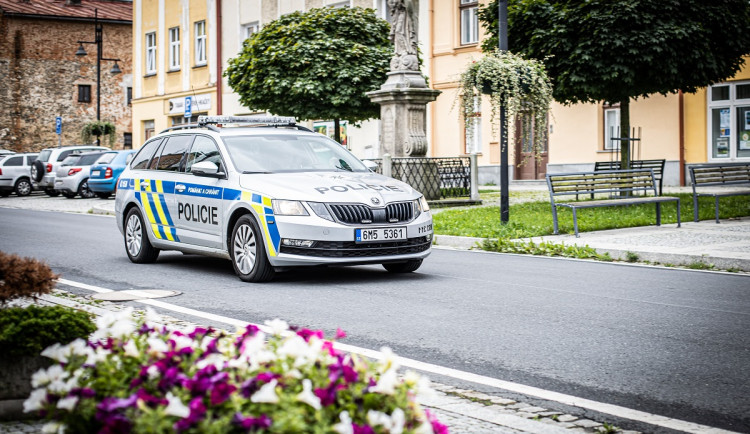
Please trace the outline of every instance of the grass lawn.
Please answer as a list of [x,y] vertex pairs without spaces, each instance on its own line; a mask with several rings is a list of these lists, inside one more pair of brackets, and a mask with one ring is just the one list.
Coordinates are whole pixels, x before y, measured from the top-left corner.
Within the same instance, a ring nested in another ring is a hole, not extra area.
[[[549,200],[514,204],[510,206],[510,220],[508,225],[501,225],[499,206],[479,206],[466,208],[443,210],[433,216],[434,229],[436,234],[490,238],[499,238],[510,239],[549,235],[553,233],[553,220]],[[581,209],[578,210],[579,232],[654,225],[656,221],[654,204]],[[750,197],[744,196],[720,198],[720,218],[750,216]],[[693,220],[693,208],[692,193],[672,195],[681,198],[681,217],[683,222]],[[558,211],[558,218],[561,234],[573,233],[572,211],[561,207]],[[714,220],[713,198],[699,198],[699,220]],[[662,224],[676,223],[676,203],[662,204]]]

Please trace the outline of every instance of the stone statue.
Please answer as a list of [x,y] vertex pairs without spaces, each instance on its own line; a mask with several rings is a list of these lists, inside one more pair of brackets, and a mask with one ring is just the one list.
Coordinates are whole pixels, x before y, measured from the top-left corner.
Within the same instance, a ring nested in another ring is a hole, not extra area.
[[419,70],[417,52],[418,30],[418,7],[417,0],[388,0],[387,4],[392,18],[392,22],[390,34],[390,39],[394,44],[394,55],[391,60],[390,67],[391,71],[401,71],[408,70],[415,71]]

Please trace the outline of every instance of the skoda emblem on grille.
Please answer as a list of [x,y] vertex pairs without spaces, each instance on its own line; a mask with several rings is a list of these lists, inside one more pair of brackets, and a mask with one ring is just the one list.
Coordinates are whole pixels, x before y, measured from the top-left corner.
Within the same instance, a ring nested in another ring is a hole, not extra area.
[[380,204],[380,200],[376,197],[372,197],[371,200],[371,201],[374,205],[378,205]]

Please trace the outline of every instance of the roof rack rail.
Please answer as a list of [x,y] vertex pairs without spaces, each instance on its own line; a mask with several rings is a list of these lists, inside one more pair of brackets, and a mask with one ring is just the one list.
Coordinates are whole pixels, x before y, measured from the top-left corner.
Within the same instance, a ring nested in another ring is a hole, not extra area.
[[212,125],[203,125],[196,123],[191,123],[187,124],[184,124],[178,125],[164,129],[160,132],[160,134],[166,132],[174,130],[186,129],[199,128],[205,127],[211,129],[212,131],[219,132],[217,128]]
[[234,124],[257,125],[280,126],[296,126],[296,119],[292,117],[264,116],[207,116],[203,115],[198,117],[198,125],[203,126],[207,126],[210,124]]

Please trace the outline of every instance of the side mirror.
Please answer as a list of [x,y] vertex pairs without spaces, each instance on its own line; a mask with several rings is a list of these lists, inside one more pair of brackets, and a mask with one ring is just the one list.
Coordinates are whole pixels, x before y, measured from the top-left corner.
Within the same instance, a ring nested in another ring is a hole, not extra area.
[[363,160],[363,164],[372,172],[376,172],[378,168],[378,164],[376,162],[369,160]]
[[196,176],[200,176],[218,178],[223,178],[227,175],[223,172],[219,172],[218,167],[215,163],[208,161],[202,161],[191,166],[191,173]]

